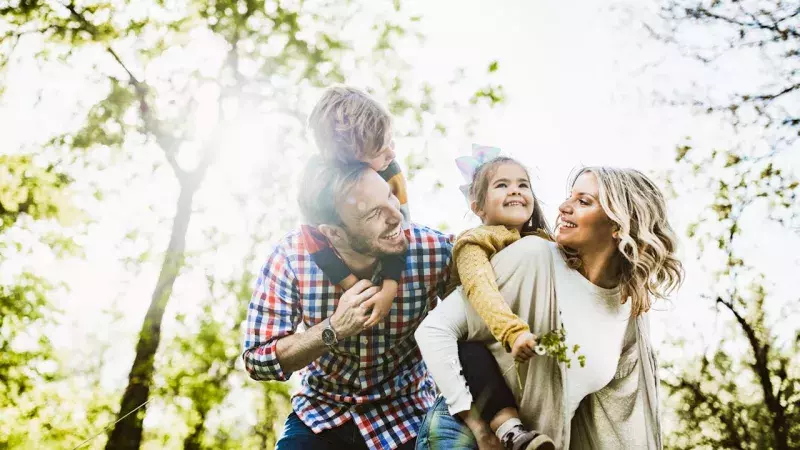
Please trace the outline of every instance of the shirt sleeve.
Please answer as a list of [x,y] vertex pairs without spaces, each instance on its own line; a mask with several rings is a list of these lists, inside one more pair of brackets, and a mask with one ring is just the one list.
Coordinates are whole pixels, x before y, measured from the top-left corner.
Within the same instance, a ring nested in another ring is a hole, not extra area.
[[531,331],[529,325],[513,313],[498,288],[494,271],[490,259],[501,250],[520,238],[519,233],[500,227],[480,227],[469,231],[460,236],[454,249],[457,271],[465,293],[470,303],[485,323],[496,340],[502,344],[506,351],[510,351],[514,342],[520,334]]
[[415,338],[423,358],[438,388],[446,400],[450,413],[454,415],[460,412],[470,410],[473,399],[462,373],[458,352],[458,341],[466,338],[468,333],[467,309],[459,291],[455,291],[424,319],[415,333]]
[[[440,248],[436,250],[441,253],[442,263],[442,271],[436,286],[436,291],[438,299],[443,299],[453,291],[454,287],[451,281],[453,279],[452,262],[453,253],[452,255],[454,236],[449,234],[440,237]],[[432,309],[437,305],[435,303],[428,306]],[[432,301],[436,302],[436,298]]]
[[283,371],[277,358],[276,350],[277,342],[280,338],[294,333],[302,317],[302,312],[299,299],[298,282],[295,274],[291,268],[284,249],[278,245],[272,253],[263,267],[259,276],[248,308],[243,355],[245,367],[251,378],[258,380],[286,380],[292,375]]

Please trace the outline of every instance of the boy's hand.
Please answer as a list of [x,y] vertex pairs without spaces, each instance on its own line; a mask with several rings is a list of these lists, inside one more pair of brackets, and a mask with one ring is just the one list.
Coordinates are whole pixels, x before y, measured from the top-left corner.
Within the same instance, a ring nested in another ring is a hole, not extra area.
[[534,349],[537,344],[537,339],[535,335],[530,332],[524,332],[518,336],[514,343],[513,343],[511,351],[512,355],[517,362],[525,362],[535,355]]
[[393,280],[385,280],[381,290],[363,303],[363,306],[368,309],[372,307],[372,312],[369,318],[364,324],[364,328],[370,328],[376,325],[386,317],[391,309],[395,297],[397,292],[397,282]]

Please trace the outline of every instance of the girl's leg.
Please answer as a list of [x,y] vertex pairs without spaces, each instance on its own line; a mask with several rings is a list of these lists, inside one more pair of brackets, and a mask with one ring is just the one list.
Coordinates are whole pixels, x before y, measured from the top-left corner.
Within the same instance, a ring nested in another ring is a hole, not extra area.
[[513,417],[519,418],[515,400],[511,391],[508,387],[496,361],[484,344],[479,342],[458,342],[458,349],[464,377],[472,395],[473,399],[482,419],[494,430],[507,420]]

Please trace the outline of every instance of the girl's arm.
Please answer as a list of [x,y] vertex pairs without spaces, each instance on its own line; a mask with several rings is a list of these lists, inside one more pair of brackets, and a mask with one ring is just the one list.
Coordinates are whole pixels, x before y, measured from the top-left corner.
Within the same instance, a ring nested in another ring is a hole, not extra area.
[[496,277],[490,259],[495,254],[520,238],[518,232],[499,227],[481,227],[466,233],[460,237],[454,249],[454,254],[457,270],[465,293],[470,303],[485,323],[496,340],[502,343],[506,350],[510,351],[517,338],[522,334],[530,331],[529,325],[514,314],[499,291],[496,281]]

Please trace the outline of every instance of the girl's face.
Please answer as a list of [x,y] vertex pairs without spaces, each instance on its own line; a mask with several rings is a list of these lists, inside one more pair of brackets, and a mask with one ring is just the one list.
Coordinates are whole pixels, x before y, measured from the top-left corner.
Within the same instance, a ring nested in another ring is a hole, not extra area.
[[517,164],[507,163],[497,167],[489,181],[483,207],[473,204],[473,210],[481,219],[485,225],[502,225],[519,229],[530,219],[534,208],[534,199],[527,172]]
[[561,245],[581,252],[603,248],[609,245],[616,246],[617,227],[615,223],[610,219],[602,208],[599,199],[599,186],[595,174],[587,172],[582,174],[576,179],[570,195],[559,207],[559,214],[556,226],[556,242]]

